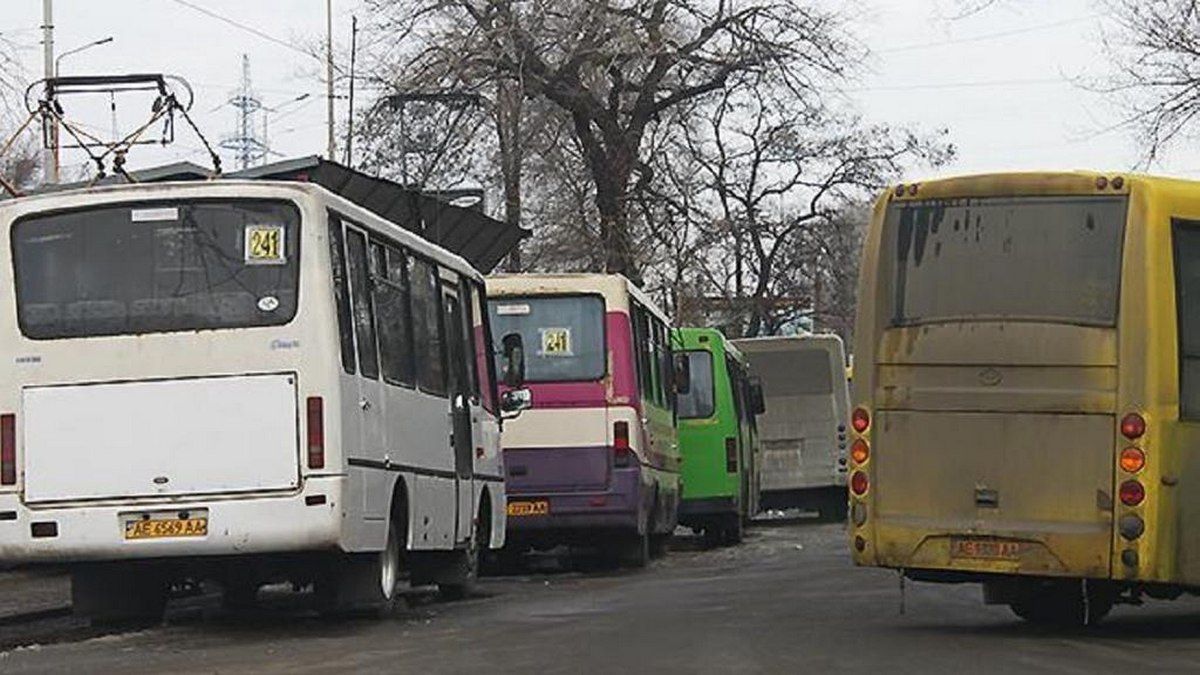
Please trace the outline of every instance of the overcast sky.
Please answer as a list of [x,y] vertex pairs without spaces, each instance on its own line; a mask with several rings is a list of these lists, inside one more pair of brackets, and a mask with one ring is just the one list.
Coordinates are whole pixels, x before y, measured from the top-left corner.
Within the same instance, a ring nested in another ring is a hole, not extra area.
[[[872,0],[854,4],[860,14],[854,27],[875,52],[859,81],[847,86],[866,119],[933,129],[946,127],[959,150],[958,160],[941,174],[1042,168],[1128,170],[1140,156],[1127,130],[1106,131],[1121,112],[1103,97],[1083,91],[1073,82],[1078,76],[1103,74],[1104,57],[1099,47],[1102,17],[1096,0],[1042,0],[1014,5],[965,18],[949,20],[954,0]],[[214,142],[234,131],[236,112],[222,104],[239,84],[242,53],[249,55],[254,86],[267,106],[283,106],[271,120],[270,144],[285,156],[322,153],[325,147],[325,105],[320,64],[291,45],[313,45],[324,36],[325,0],[54,0],[57,53],[110,35],[115,41],[63,59],[63,74],[163,71],[184,76],[196,87],[195,116]],[[3,0],[6,11],[0,17],[0,32],[19,43],[31,78],[41,77],[41,0]],[[205,158],[197,141],[181,127],[179,144],[165,150],[138,151],[130,156],[131,166],[146,166],[181,157],[202,163]],[[1194,177],[1200,175],[1200,161],[1177,149],[1153,170]],[[334,0],[336,41],[348,44],[351,14],[362,9],[356,0]],[[251,33],[191,8],[190,3],[261,31],[277,41]],[[121,127],[145,119],[142,109],[118,108]],[[337,101],[339,120],[345,120],[346,102]],[[84,158],[76,153],[63,161],[80,164]],[[89,123],[107,127],[107,114]],[[298,103],[285,103],[307,92],[310,97]]]

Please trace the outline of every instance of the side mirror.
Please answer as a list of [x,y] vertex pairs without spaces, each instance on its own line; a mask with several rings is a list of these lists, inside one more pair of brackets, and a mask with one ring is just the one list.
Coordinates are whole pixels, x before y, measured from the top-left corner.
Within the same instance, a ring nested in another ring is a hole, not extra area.
[[523,411],[532,407],[532,396],[529,389],[513,389],[504,392],[500,398],[500,410],[504,419],[511,419],[516,417]]
[[673,355],[674,361],[673,367],[674,377],[674,387],[676,394],[684,395],[689,393],[691,386],[690,361],[688,354],[684,353],[676,353]]
[[751,378],[750,387],[750,406],[751,410],[754,415],[761,415],[765,413],[766,409],[765,398],[761,382],[758,378]]
[[502,339],[503,361],[503,371],[502,378],[505,385],[513,389],[521,387],[525,380],[525,364],[523,342],[521,335],[517,333],[508,333]]

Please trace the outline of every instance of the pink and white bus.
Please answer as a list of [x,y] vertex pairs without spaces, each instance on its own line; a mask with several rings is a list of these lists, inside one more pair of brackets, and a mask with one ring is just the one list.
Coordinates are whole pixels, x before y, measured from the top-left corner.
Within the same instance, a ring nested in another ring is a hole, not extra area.
[[676,525],[680,490],[680,460],[675,427],[675,385],[677,380],[669,340],[670,322],[648,297],[622,276],[594,274],[500,275],[486,281],[496,354],[507,337],[521,336],[525,363],[524,384],[531,396],[531,408],[506,423],[502,443],[506,474],[509,554],[518,555],[531,548],[546,549],[562,544],[595,548],[606,561],[635,567],[645,565],[652,551],[660,551]]

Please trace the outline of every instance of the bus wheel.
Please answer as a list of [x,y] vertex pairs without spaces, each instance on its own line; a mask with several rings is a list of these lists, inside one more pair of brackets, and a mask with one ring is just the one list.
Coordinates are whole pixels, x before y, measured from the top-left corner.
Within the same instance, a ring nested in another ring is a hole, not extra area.
[[1081,581],[1075,580],[1057,581],[1031,583],[1010,602],[1010,609],[1020,618],[1032,624],[1057,627],[1075,627],[1096,624],[1109,614],[1116,600],[1116,593],[1104,584],[1091,584],[1087,585],[1086,604]]
[[469,596],[474,590],[483,561],[484,556],[490,542],[490,512],[482,502],[477,520],[478,525],[468,540],[466,549],[456,552],[456,564],[461,568],[452,582],[438,584],[439,595],[445,600],[460,600]]
[[650,557],[650,537],[648,532],[636,533],[637,532],[621,537],[618,541],[618,559],[620,566],[628,568],[643,568],[648,564]]
[[160,622],[164,615],[169,589],[166,577],[160,570],[144,565],[113,563],[100,563],[76,566],[71,572],[73,609],[76,614],[87,618],[94,624],[136,624]]
[[395,612],[401,605],[399,582],[403,567],[402,547],[403,542],[394,516],[389,523],[387,539],[384,549],[377,553],[366,553],[339,555],[331,560],[316,583],[318,609],[324,616],[343,616],[357,614],[372,614],[384,617]]
[[744,535],[743,521],[739,515],[734,515],[729,520],[724,530],[724,544],[729,545],[737,545],[742,542]]
[[237,611],[253,609],[257,603],[258,582],[244,578],[239,579],[227,578],[222,582],[222,605],[224,609],[231,611]]

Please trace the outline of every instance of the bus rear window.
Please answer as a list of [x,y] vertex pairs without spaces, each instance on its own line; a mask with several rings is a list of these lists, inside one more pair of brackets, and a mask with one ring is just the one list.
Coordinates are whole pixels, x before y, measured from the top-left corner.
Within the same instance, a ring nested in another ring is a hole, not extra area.
[[945,200],[893,204],[886,217],[881,263],[890,283],[892,325],[902,325],[961,320],[1018,320],[1115,326],[1119,286],[1121,250],[1127,201],[1123,196],[1098,197],[1042,197]]
[[274,325],[289,322],[297,310],[299,211],[293,204],[279,201],[249,200],[200,200],[163,203],[122,204],[23,217],[14,224],[11,232],[19,322],[23,334],[33,339],[46,339]]
[[677,409],[679,418],[684,419],[699,419],[711,417],[715,413],[714,390],[713,363],[711,352],[698,350],[685,352],[689,361],[690,381],[690,387],[686,393],[678,395]]
[[600,296],[581,295],[577,296],[506,297],[489,299],[489,311],[496,352],[501,353],[500,343],[505,335],[516,332],[522,336],[526,362],[526,379],[531,382],[588,381],[601,379],[606,371],[606,357],[604,323],[604,302]]

